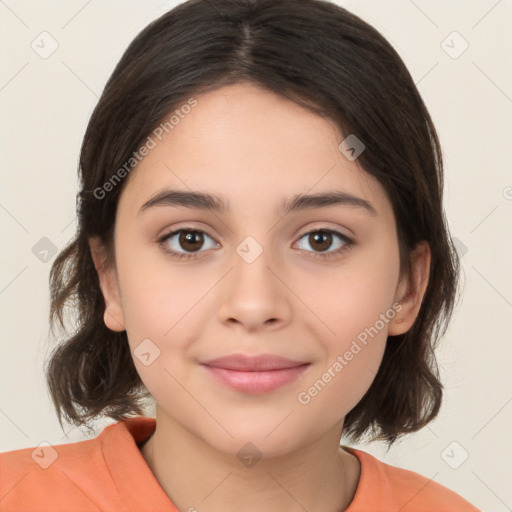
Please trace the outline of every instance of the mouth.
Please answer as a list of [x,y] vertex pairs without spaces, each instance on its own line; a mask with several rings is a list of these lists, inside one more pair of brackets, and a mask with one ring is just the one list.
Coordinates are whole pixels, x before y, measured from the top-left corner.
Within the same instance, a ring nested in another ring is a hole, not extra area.
[[310,366],[310,362],[297,361],[271,354],[267,354],[256,356],[248,356],[241,354],[235,354],[200,363],[207,371],[208,375],[223,385],[241,392],[252,394],[263,394],[277,389],[295,380]]

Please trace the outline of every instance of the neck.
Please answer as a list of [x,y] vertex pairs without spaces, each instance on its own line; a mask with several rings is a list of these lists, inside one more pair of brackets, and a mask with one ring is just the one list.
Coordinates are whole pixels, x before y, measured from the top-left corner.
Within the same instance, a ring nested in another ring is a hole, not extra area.
[[330,434],[280,456],[262,457],[254,446],[248,445],[239,453],[230,454],[220,450],[185,429],[167,415],[159,415],[157,409],[157,426],[154,433],[141,449],[142,454],[164,491],[179,510],[198,510],[202,512],[267,511],[291,512],[309,510],[340,512],[347,508],[354,497],[360,474],[360,467],[357,458],[339,446],[339,440]]

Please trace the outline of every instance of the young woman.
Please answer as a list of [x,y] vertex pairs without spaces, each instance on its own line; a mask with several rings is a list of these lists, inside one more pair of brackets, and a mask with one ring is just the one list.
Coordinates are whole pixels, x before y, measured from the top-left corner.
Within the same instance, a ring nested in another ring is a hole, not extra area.
[[[373,28],[344,9],[320,0],[189,0],[157,19],[134,39],[114,71],[89,122],[80,157],[79,230],[51,269],[52,325],[64,324],[65,307],[76,307],[78,326],[53,352],[46,367],[49,389],[59,417],[81,426],[102,415],[117,420],[94,439],[57,446],[42,446],[2,453],[1,508],[6,511],[277,511],[364,512],[477,511],[466,499],[420,474],[387,465],[365,452],[340,443],[342,434],[348,441],[382,440],[391,445],[401,436],[420,430],[437,416],[443,397],[433,351],[445,330],[455,302],[459,267],[442,208],[443,172],[440,145],[430,117],[406,67],[388,42]],[[143,416],[142,404],[149,398],[156,402],[156,418]]]

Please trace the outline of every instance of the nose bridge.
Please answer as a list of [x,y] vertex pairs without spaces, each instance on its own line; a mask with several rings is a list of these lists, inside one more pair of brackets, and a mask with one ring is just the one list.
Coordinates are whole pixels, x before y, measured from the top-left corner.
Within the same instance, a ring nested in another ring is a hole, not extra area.
[[[233,268],[223,286],[222,301],[219,306],[219,315],[222,322],[237,322],[245,325],[246,329],[256,329],[259,325],[282,323],[289,320],[289,306],[286,292],[286,288],[276,274],[280,265],[273,256],[275,252],[271,248],[262,246],[253,236],[247,236],[236,248],[233,257]],[[266,244],[271,237],[266,237]]]

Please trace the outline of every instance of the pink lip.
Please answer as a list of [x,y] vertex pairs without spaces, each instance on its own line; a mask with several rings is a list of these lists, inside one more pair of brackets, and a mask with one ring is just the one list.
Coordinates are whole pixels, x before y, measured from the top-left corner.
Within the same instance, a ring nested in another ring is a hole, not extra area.
[[307,362],[295,361],[275,355],[246,356],[242,354],[235,354],[230,356],[222,357],[201,363],[214,378],[223,384],[240,391],[255,394],[270,392],[294,380],[311,364]]
[[212,367],[222,368],[230,370],[245,371],[264,371],[290,368],[300,366],[309,363],[306,361],[297,361],[289,359],[272,354],[263,354],[255,356],[250,356],[242,354],[232,354],[232,355],[221,357],[200,363]]

